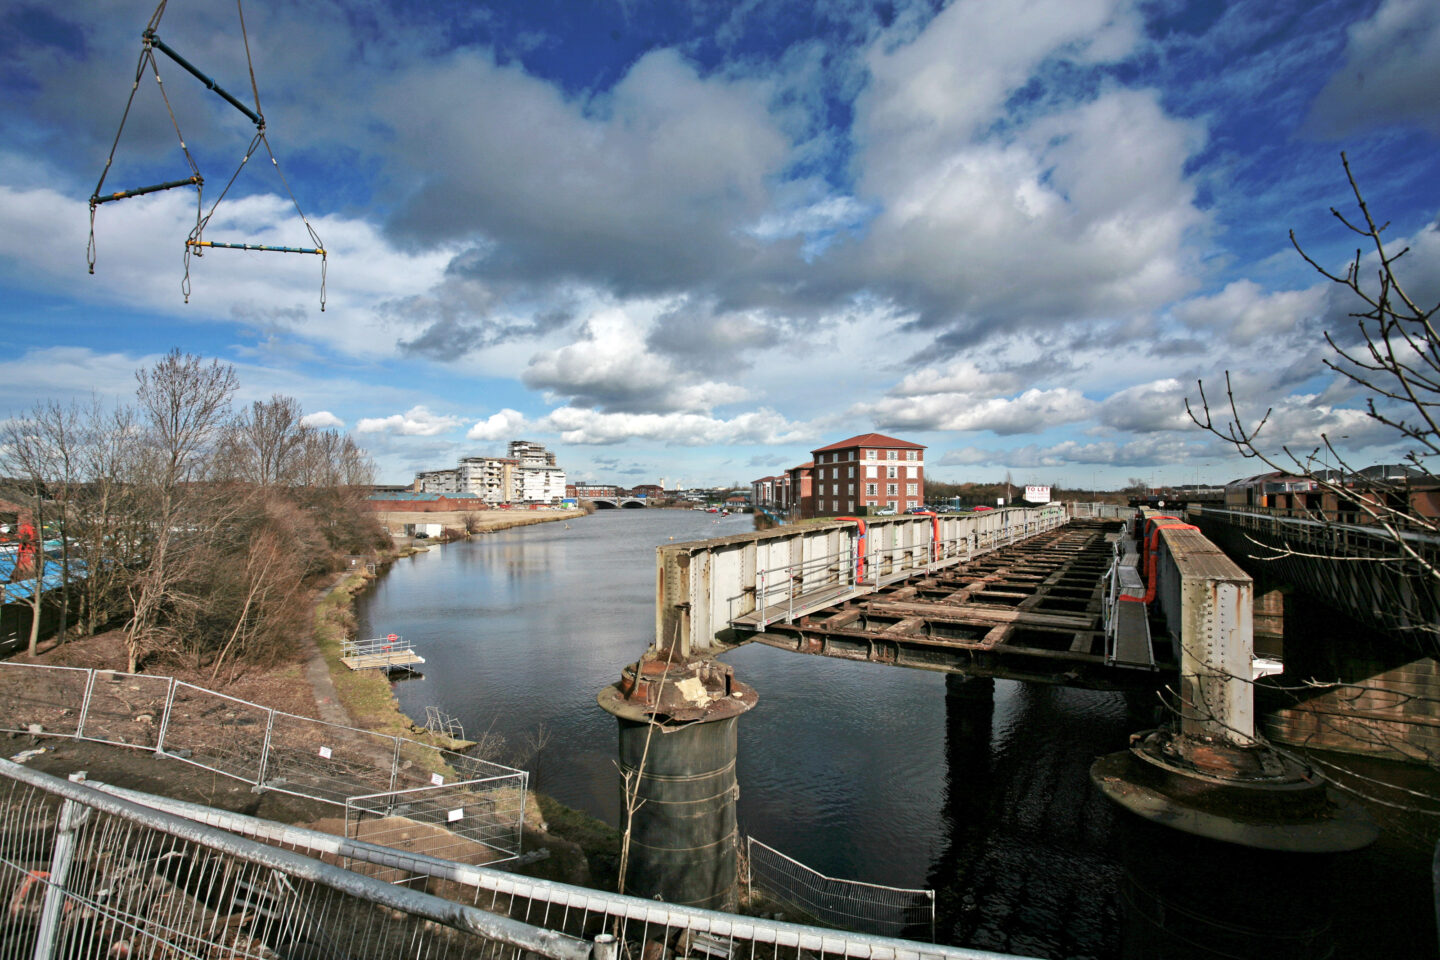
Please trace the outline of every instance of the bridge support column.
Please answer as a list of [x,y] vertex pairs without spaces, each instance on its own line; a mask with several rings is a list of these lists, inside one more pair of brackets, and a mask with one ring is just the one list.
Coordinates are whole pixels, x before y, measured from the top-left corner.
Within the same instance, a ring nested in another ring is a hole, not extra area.
[[737,718],[757,703],[755,690],[735,680],[731,666],[711,659],[676,663],[653,651],[623,671],[621,681],[599,692],[598,703],[618,720],[621,781],[621,833],[628,852],[622,854],[624,893],[642,897],[658,897],[672,903],[722,910],[735,909],[738,899],[736,797]]
[[1153,601],[1180,642],[1181,659],[1176,708],[1178,720],[1173,726],[1132,736],[1130,749],[1098,758],[1091,768],[1091,779],[1108,798],[1140,817],[1201,837],[1266,850],[1319,853],[1357,849],[1372,843],[1378,832],[1354,804],[1330,790],[1309,768],[1255,739],[1252,579],[1191,526],[1160,528],[1149,544],[1147,604]]

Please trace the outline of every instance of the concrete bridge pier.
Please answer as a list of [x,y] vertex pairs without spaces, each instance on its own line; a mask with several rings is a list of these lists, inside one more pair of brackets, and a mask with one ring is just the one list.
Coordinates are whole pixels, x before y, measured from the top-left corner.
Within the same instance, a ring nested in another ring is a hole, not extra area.
[[738,794],[736,767],[738,718],[757,703],[756,691],[734,678],[733,667],[715,660],[670,658],[670,652],[649,651],[638,663],[625,667],[620,681],[598,693],[599,706],[616,717],[619,728],[622,844],[629,843],[622,883],[626,894],[717,910],[733,910],[738,904],[738,837],[735,805]]

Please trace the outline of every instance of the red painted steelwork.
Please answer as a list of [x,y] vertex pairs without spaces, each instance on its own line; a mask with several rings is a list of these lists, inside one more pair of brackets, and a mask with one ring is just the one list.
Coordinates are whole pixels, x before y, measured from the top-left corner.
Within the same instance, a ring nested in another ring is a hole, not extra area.
[[866,537],[867,525],[864,519],[856,517],[841,516],[834,519],[858,523],[858,537],[856,549],[856,583],[862,582],[864,578]]

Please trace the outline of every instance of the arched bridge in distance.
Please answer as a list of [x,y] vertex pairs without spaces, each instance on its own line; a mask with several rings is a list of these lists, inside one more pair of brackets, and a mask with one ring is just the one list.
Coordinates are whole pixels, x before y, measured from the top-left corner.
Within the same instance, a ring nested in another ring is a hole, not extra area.
[[634,497],[595,497],[593,498],[586,498],[595,504],[598,509],[639,509],[649,507],[646,498]]

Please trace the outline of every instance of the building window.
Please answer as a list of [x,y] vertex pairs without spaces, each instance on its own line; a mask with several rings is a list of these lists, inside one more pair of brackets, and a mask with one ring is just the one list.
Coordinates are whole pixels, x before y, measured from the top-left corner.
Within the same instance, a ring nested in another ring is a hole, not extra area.
[[876,457],[876,451],[872,449],[864,451],[865,459],[870,460],[874,460]]
[[917,495],[918,491],[917,488],[919,484],[911,483],[907,485],[907,495],[912,497]]
[[851,465],[848,469],[848,478],[855,478],[855,467]]
[[876,495],[876,491],[877,485],[874,483],[867,483],[865,486],[865,492],[868,496],[872,496]]
[[898,451],[894,450],[888,450],[887,453],[887,460],[898,460]]
[[873,465],[867,465],[865,468],[865,477],[870,478],[876,476],[876,467]]
[[887,468],[888,472],[886,478],[893,479],[897,477],[897,467],[892,465]]
[[[897,493],[897,484],[891,483],[887,485],[887,495],[891,496],[895,496]],[[891,501],[892,504],[895,501]]]
[[847,501],[847,512],[854,512],[854,503],[853,499]]
[[913,450],[909,450],[906,454],[906,460],[913,461],[917,459],[917,451]]

